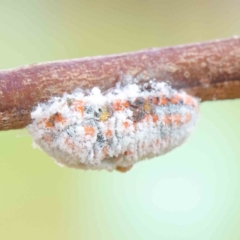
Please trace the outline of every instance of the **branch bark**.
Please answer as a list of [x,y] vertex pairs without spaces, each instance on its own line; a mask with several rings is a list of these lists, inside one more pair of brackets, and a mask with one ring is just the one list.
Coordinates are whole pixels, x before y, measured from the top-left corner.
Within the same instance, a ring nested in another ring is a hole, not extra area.
[[54,96],[60,95],[66,92],[70,92],[77,88],[87,89],[97,86],[102,90],[106,90],[113,87],[119,82],[126,84],[134,81],[139,84],[147,82],[152,79],[159,81],[167,81],[173,88],[185,90],[190,94],[200,98],[202,101],[224,99],[232,99],[240,97],[240,37],[233,38],[201,43],[165,48],[159,48],[149,49],[137,52],[116,55],[68,60],[36,64],[22,67],[15,69],[0,71],[0,130],[16,129],[25,127],[31,122],[30,113],[33,107],[39,103],[45,101]]

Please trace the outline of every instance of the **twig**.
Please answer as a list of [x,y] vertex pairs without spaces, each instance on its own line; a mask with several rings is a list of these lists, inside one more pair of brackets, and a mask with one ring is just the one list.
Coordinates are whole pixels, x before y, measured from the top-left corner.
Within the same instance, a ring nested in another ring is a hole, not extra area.
[[54,62],[42,63],[4,71],[0,71],[0,130],[14,129],[23,128],[31,122],[30,116],[30,112],[35,105],[48,99],[53,96],[60,95],[66,92],[70,92],[77,88],[87,89],[97,86],[104,91],[115,86],[117,82],[130,83],[134,81],[140,84],[147,82],[152,79],[159,81],[166,81],[176,89],[183,89],[189,93],[202,99],[201,101],[221,99],[231,99],[240,97],[240,37],[234,37],[234,38],[174,47],[157,49],[149,49],[137,52],[118,55],[78,59]]

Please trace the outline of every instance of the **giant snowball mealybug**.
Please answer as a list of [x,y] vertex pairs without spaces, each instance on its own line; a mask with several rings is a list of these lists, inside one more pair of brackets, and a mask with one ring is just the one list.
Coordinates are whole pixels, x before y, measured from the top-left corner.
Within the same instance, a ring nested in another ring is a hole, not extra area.
[[119,86],[106,92],[102,92],[96,87],[88,92],[77,90],[71,94],[66,94],[61,97],[55,97],[44,103],[39,104],[31,113],[32,123],[27,127],[36,144],[59,163],[70,167],[86,169],[104,169],[111,170],[116,169],[121,171],[128,170],[132,165],[141,160],[163,154],[178,146],[184,142],[190,134],[195,126],[198,115],[198,100],[182,91],[173,90],[167,83],[162,83],[150,82],[152,83],[142,85],[130,84],[123,87]]

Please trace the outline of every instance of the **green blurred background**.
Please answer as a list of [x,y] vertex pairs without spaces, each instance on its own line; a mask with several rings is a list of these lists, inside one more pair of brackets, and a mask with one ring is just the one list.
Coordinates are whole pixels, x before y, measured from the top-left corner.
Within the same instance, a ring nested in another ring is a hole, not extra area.
[[[164,239],[189,240],[240,239],[240,189],[240,129],[239,125],[240,115],[240,100],[228,101],[205,103],[201,105],[201,117],[195,132],[186,144],[165,156],[137,164],[131,171],[126,174],[77,170],[59,167],[41,151],[31,148],[32,140],[25,130],[0,132],[0,239],[9,239],[40,240],[44,239],[59,240],[67,239],[80,240]],[[227,0],[216,1],[178,0],[173,1],[161,0],[123,0],[119,1],[101,0],[86,1],[68,0],[14,0],[0,0],[0,69],[16,67],[21,65],[45,61],[126,52],[152,47],[159,47],[227,37],[240,34],[240,2]]]

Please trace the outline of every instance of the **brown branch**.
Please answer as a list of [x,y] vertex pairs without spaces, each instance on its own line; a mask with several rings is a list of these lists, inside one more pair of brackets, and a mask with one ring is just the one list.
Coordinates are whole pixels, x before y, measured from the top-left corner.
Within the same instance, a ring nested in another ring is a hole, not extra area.
[[175,89],[184,89],[189,93],[200,98],[204,101],[208,100],[223,99],[231,99],[240,97],[240,38],[234,36],[234,38],[209,42],[158,49],[149,49],[137,52],[117,55],[78,59],[64,61],[52,62],[31,65],[12,70],[0,71],[0,130],[23,128],[31,122],[30,116],[30,112],[35,105],[50,98],[50,97],[63,94],[65,92],[70,92],[77,88],[87,89],[97,86],[104,90],[114,87],[119,80],[124,84],[131,82],[134,78],[137,83],[143,83],[153,79],[157,81],[168,81]]

